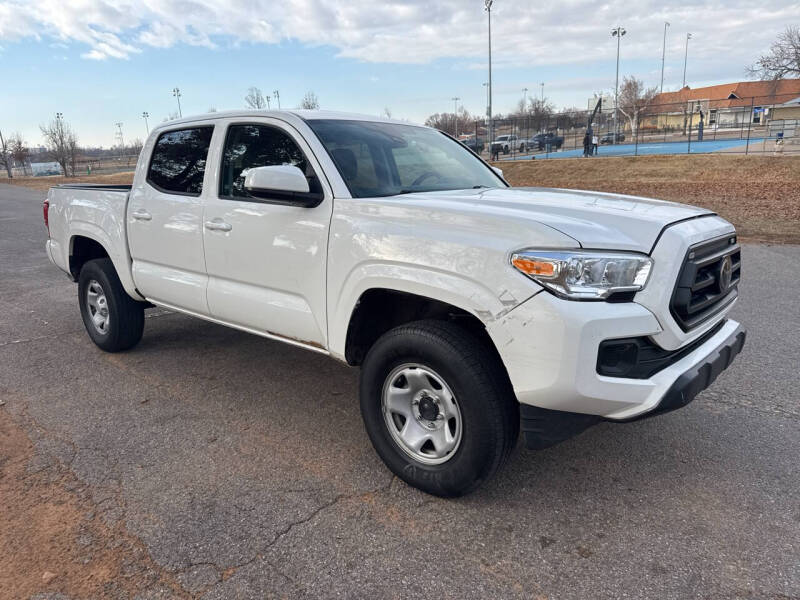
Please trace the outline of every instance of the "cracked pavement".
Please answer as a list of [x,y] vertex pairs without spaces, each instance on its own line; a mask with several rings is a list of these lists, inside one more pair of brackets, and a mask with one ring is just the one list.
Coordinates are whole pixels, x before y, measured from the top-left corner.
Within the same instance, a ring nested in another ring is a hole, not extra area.
[[[376,456],[363,429],[356,396],[357,372],[326,357],[163,310],[148,310],[143,342],[129,353],[105,355],[87,338],[77,309],[76,286],[46,260],[39,192],[0,184],[0,399],[0,415],[22,429],[34,445],[26,471],[68,470],[104,525],[140,544],[160,576],[149,577],[133,598],[292,598],[800,598],[800,368],[799,266],[800,246],[745,246],[742,298],[733,315],[749,329],[745,351],[714,385],[681,411],[628,425],[602,424],[557,447],[535,453],[518,446],[501,475],[468,498],[446,500],[430,497],[393,478]],[[58,577],[40,593],[71,598]],[[127,591],[113,588],[106,597],[131,597]]]

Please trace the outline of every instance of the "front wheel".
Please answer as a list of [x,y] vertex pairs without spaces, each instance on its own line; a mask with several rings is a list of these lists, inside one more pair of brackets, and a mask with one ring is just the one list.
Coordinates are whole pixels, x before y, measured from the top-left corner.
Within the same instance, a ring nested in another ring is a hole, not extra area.
[[374,447],[385,463],[396,475],[411,485],[431,494],[442,496],[458,496],[468,493],[493,476],[505,462],[517,439],[519,428],[518,406],[507,377],[497,357],[482,343],[466,330],[452,323],[440,321],[420,321],[393,329],[380,338],[369,351],[362,366],[360,386],[360,405],[366,428]]
[[86,330],[93,342],[104,351],[117,352],[129,349],[136,345],[142,337],[144,325],[144,303],[136,301],[128,295],[121,283],[112,262],[109,258],[90,260],[81,268],[78,284],[80,310]]

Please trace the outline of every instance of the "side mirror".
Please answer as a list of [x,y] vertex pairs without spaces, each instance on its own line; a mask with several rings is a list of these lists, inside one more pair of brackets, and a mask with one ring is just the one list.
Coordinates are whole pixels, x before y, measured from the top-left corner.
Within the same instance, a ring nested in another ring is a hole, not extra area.
[[504,179],[503,172],[500,168],[493,166],[492,165],[492,170],[502,179],[505,181]]
[[245,178],[244,185],[245,190],[252,196],[266,202],[306,207],[314,207],[320,204],[324,195],[318,191],[311,191],[308,180],[302,170],[295,166],[289,165],[276,165],[251,168],[243,172]]

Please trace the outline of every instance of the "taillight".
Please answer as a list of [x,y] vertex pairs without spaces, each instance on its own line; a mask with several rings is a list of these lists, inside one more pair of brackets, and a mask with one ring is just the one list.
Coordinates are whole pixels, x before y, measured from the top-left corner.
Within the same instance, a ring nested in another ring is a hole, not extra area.
[[45,199],[43,203],[43,215],[44,223],[46,227],[48,232],[48,236],[50,235],[49,222],[49,200]]

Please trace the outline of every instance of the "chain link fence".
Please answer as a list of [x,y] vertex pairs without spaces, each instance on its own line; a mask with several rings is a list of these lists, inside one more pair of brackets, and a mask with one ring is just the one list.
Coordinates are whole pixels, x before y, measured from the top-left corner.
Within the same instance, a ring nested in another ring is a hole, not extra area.
[[[463,143],[488,159],[505,160],[593,156],[637,156],[641,155],[722,153],[771,155],[800,154],[800,98],[791,95],[741,98],[732,95],[727,98],[689,100],[667,104],[652,104],[636,107],[604,107],[595,113],[591,125],[589,121],[592,111],[574,111],[545,115],[525,115],[493,120],[493,143],[489,144],[489,126],[485,120],[474,122],[466,134],[459,136]],[[586,136],[589,124],[592,133]]]

